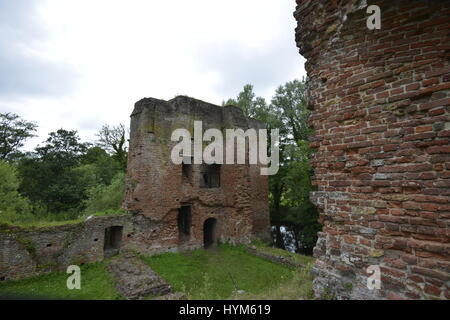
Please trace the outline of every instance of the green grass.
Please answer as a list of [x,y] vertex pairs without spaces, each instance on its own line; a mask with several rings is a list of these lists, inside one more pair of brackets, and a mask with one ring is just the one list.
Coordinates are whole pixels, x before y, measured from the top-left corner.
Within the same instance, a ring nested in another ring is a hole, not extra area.
[[65,225],[78,224],[83,222],[85,220],[80,218],[81,219],[65,220],[58,221],[44,220],[29,221],[23,222],[18,222],[0,221],[0,223],[5,227],[3,228],[12,227],[19,227],[23,229],[38,229],[51,227],[55,227]]
[[[143,261],[152,267],[158,274],[164,278],[174,287],[174,291],[182,291],[191,299],[308,299],[312,298],[310,269],[312,265],[312,258],[306,257],[300,258],[308,261],[303,269],[294,269],[248,254],[243,246],[220,245],[216,250],[205,250],[201,249],[185,253],[167,253],[150,257],[142,256]],[[67,290],[66,282],[69,275],[63,272],[53,273],[30,279],[15,281],[0,282],[0,298],[10,297],[29,299],[85,299],[100,300],[123,299],[115,288],[114,281],[105,268],[110,260],[81,266],[81,290]],[[236,289],[246,291],[237,294]]]
[[[10,226],[20,227],[24,229],[38,229],[55,227],[65,225],[79,224],[85,221],[88,215],[84,215],[79,217],[75,219],[60,219],[55,215],[47,215],[49,216],[36,217],[32,220],[18,221],[12,222],[8,220],[0,218],[0,227],[2,226],[6,228]],[[100,216],[123,215],[127,214],[122,211],[110,211],[98,212],[92,216]]]
[[2,282],[0,284],[0,298],[38,299],[70,299],[93,300],[102,300],[121,299],[120,294],[116,291],[113,280],[106,270],[107,261],[81,266],[81,290],[69,290],[66,285],[66,281],[70,275],[62,272],[53,273],[33,278],[23,280]]
[[189,299],[220,299],[239,298],[234,294],[235,289],[243,290],[247,293],[240,298],[251,299],[252,296],[267,297],[273,292],[295,280],[297,285],[301,282],[306,282],[296,290],[293,286],[289,295],[298,298],[308,298],[310,294],[311,281],[308,270],[303,274],[297,270],[293,270],[287,267],[252,255],[246,252],[243,246],[235,247],[228,245],[221,245],[217,250],[207,251],[201,249],[186,253],[166,253],[161,255],[141,258],[177,290],[186,293]]
[[239,294],[236,293],[232,295],[231,299],[240,300],[306,300],[313,299],[312,282],[313,279],[311,273],[312,262],[305,268],[295,272],[292,278],[279,284],[276,288],[255,294],[246,292],[247,293]]

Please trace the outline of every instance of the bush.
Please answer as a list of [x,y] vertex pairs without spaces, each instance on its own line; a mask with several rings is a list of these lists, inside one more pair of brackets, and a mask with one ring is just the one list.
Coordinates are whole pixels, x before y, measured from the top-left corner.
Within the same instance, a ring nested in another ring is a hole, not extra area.
[[21,196],[18,191],[20,183],[17,174],[16,168],[5,162],[0,160],[0,221],[13,223],[19,221],[23,221],[32,220],[33,218],[28,200]]
[[87,214],[95,214],[99,212],[105,212],[120,211],[122,201],[124,194],[124,190],[125,186],[124,181],[125,180],[124,173],[120,172],[112,179],[111,184],[107,185],[97,185],[89,189],[88,194],[88,199],[84,203],[86,207],[84,212]]

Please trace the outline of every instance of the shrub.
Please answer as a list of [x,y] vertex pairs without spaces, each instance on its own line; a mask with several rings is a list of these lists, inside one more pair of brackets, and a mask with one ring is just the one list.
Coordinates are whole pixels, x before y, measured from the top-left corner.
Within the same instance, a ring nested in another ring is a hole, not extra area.
[[31,213],[31,209],[28,200],[21,196],[18,191],[20,182],[18,178],[16,168],[4,161],[0,161],[0,221],[13,223],[19,221],[25,221],[33,219],[33,215]]
[[107,185],[97,185],[89,189],[88,194],[88,200],[85,201],[85,214],[94,214],[100,212],[120,211],[121,205],[122,200],[124,195],[124,179],[125,181],[124,173],[120,172],[112,179],[111,184]]

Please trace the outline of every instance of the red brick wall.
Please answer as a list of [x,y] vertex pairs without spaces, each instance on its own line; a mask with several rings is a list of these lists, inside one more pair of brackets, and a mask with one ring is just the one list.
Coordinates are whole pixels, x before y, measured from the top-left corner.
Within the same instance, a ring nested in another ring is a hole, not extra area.
[[[366,26],[367,15],[365,6],[359,6],[360,1],[298,0],[295,16],[298,21],[296,40],[301,53],[307,60],[309,107],[313,110],[309,121],[315,132],[310,145],[317,150],[311,162],[315,168],[314,183],[319,190],[310,196],[320,210],[320,218],[324,226],[314,251],[316,258],[314,288],[316,296],[330,296],[342,299],[354,298],[407,299],[435,298],[450,299],[450,247],[449,243],[450,197],[450,1],[366,1],[381,6],[381,30],[369,30]],[[381,290],[368,290],[366,267],[378,264],[381,268]]]
[[[173,130],[183,128],[193,131],[194,121],[199,120],[203,121],[203,130],[210,128],[225,129],[239,127],[245,130],[249,128],[262,128],[262,124],[254,120],[245,118],[242,111],[235,107],[221,107],[186,97],[178,97],[168,101],[149,98],[137,102],[131,118],[131,134],[124,208],[139,215],[135,225],[136,230],[132,241],[140,251],[154,252],[203,246],[203,223],[209,218],[217,218],[217,239],[226,242],[248,242],[253,237],[268,238],[270,226],[268,204],[268,177],[260,175],[259,165],[221,165],[220,188],[200,188],[200,165],[192,165],[191,179],[182,179],[182,165],[173,164],[170,157],[172,148],[177,142],[170,141]],[[192,224],[190,237],[186,238],[180,237],[177,223],[178,209],[184,204],[191,204]]]

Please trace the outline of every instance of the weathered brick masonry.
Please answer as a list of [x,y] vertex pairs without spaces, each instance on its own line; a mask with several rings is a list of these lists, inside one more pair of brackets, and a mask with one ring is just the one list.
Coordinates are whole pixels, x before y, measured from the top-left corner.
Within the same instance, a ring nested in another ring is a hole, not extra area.
[[[31,277],[54,271],[66,271],[67,267],[74,264],[78,265],[102,260],[110,255],[118,252],[120,247],[132,240],[128,237],[133,231],[132,217],[125,215],[110,216],[95,217],[82,222],[57,226],[24,228],[5,225],[0,225],[0,281],[14,280]],[[110,239],[106,239],[110,233],[104,231],[115,227],[119,232]]]
[[[314,251],[316,258],[314,288],[316,296],[328,294],[343,299],[353,298],[408,299],[435,298],[450,299],[450,247],[449,243],[450,203],[450,1],[403,1],[298,0],[295,16],[298,21],[296,40],[301,53],[307,60],[309,107],[313,110],[309,121],[315,132],[310,145],[317,150],[312,160],[315,170],[314,183],[319,189],[310,196],[320,210],[320,218],[324,226]],[[366,285],[367,279],[366,268],[370,265],[381,265],[381,290],[369,290]],[[372,4],[381,6],[381,30],[368,30],[366,7]]]
[[[174,164],[171,160],[171,150],[178,142],[171,141],[172,132],[176,129],[184,128],[190,131],[193,138],[194,121],[203,121],[203,130],[215,128],[220,130],[238,128],[245,130],[249,128],[264,128],[263,124],[255,120],[246,118],[240,108],[229,106],[221,107],[188,97],[180,96],[169,101],[147,98],[136,103],[131,119],[130,149],[127,173],[126,194],[124,204],[125,209],[136,214],[153,226],[146,232],[139,232],[139,239],[135,239],[145,251],[177,250],[181,248],[192,248],[207,245],[208,232],[211,239],[237,243],[250,241],[253,236],[267,238],[269,234],[268,187],[268,177],[260,175],[260,165],[247,165],[224,164],[215,168],[216,172],[211,174],[210,166],[195,164],[185,166]],[[206,186],[205,174],[213,178],[214,185]]]

